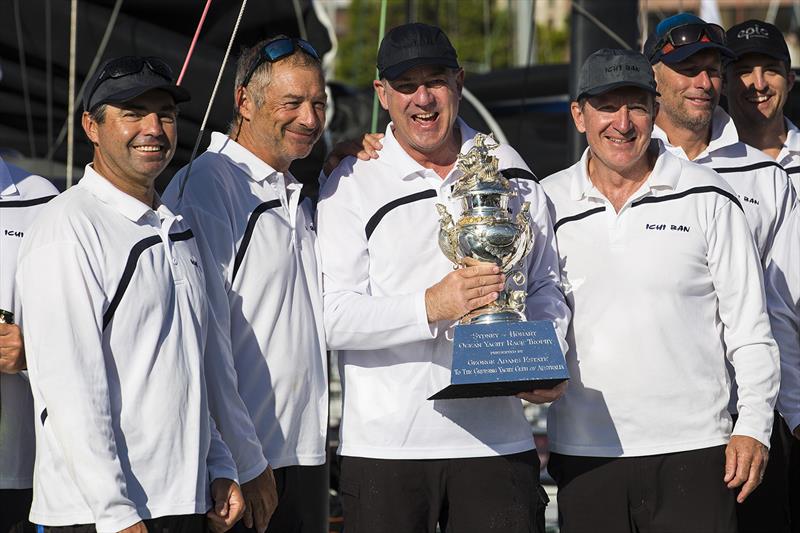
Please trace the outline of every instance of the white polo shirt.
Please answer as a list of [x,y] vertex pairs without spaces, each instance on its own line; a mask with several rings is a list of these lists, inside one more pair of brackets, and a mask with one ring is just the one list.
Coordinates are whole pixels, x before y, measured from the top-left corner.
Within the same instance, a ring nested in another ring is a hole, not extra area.
[[796,192],[800,192],[800,131],[788,118],[784,118],[787,130],[787,138],[776,160],[785,170],[789,176]]
[[191,230],[162,204],[156,211],[118,189],[88,166],[80,183],[46,205],[28,230],[19,252],[17,280],[34,405],[37,444],[31,522],[49,526],[95,523],[98,531],[119,531],[143,519],[206,512],[210,505],[209,483],[217,477],[236,479],[235,466],[208,413],[203,364],[207,324],[207,301],[201,264]]
[[[712,118],[710,142],[706,150],[693,159],[693,162],[715,170],[734,190],[744,210],[751,232],[756,243],[763,266],[778,230],[788,214],[795,200],[795,192],[786,173],[778,163],[759,150],[739,141],[738,133],[733,121],[721,107],[716,107]],[[688,159],[682,147],[671,145],[665,132],[656,125],[652,137],[661,140],[669,151],[682,158]]]
[[[206,269],[216,276],[214,285],[222,290],[228,305],[215,310],[216,320],[231,340],[231,347],[213,358],[216,374],[233,376],[226,382],[211,383],[212,412],[219,423],[221,433],[234,450],[241,447],[235,442],[247,436],[253,426],[267,459],[273,468],[297,465],[319,465],[324,463],[328,412],[327,363],[322,315],[321,279],[318,264],[311,200],[302,198],[301,185],[288,173],[278,172],[245,148],[222,133],[214,132],[208,150],[195,160],[180,205],[177,201],[179,185],[186,169],[177,173],[165,192],[164,201],[186,217],[197,236]],[[223,414],[232,411],[231,402],[244,402],[252,422],[230,420]],[[238,459],[242,479],[249,478]]]
[[[48,180],[6,163],[0,157],[0,309],[18,313],[15,292],[15,278],[18,248],[27,229],[43,206],[59,192]],[[22,374],[0,374],[0,403],[2,407],[0,414],[0,489],[20,489],[32,487],[35,444],[33,418],[33,402],[28,381]]]
[[555,452],[572,455],[612,457],[663,454],[727,444],[732,429],[727,407],[731,387],[725,364],[726,358],[736,368],[740,386],[739,418],[733,433],[751,436],[768,446],[774,406],[779,384],[778,353],[766,313],[760,263],[736,195],[716,173],[668,153],[661,145],[655,167],[641,188],[629,198],[618,213],[587,176],[588,149],[577,164],[540,181],[549,198],[561,257],[562,281],[571,308],[575,310],[570,328],[571,344],[567,359],[571,380],[564,396],[552,404],[548,412],[549,447]]
[[767,302],[774,336],[779,346],[781,357],[781,389],[778,397],[777,408],[791,430],[800,425],[800,209],[796,205],[776,239],[765,275]]
[[[443,203],[457,220],[461,209],[451,197],[451,188],[461,172],[455,167],[445,179],[414,161],[397,143],[389,124],[379,159],[367,161],[345,158],[322,188],[318,210],[320,248],[322,253],[326,331],[330,348],[338,349],[344,401],[339,451],[341,455],[390,459],[426,459],[488,456],[516,453],[534,448],[530,426],[524,416],[520,399],[512,397],[428,401],[427,397],[449,385],[452,354],[452,322],[428,324],[424,298],[425,290],[439,281],[454,268],[438,247],[439,218],[435,203]],[[522,266],[528,277],[527,318],[553,321],[565,348],[565,335],[570,314],[558,284],[557,254],[544,194],[520,156],[505,144],[494,151],[502,168],[530,178],[514,180],[521,194],[510,202],[515,214],[524,200],[529,200],[535,239],[534,248]],[[476,132],[459,119],[463,153],[472,147]]]

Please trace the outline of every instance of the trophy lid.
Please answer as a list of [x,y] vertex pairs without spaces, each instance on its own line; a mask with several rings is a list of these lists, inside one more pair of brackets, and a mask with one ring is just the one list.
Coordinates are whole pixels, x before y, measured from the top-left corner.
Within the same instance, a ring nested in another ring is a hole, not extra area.
[[459,154],[456,164],[463,174],[456,182],[453,189],[453,198],[460,198],[468,196],[491,194],[510,195],[515,194],[508,180],[499,172],[499,161],[497,157],[490,155],[490,151],[499,146],[492,136],[479,133],[475,136],[473,147],[465,154]]

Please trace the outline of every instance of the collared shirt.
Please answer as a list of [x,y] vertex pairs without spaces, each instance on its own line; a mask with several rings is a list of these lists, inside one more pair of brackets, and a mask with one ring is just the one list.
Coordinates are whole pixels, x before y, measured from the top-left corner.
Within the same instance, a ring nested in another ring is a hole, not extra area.
[[[454,269],[438,246],[439,218],[435,204],[443,203],[457,220],[460,213],[459,203],[451,198],[451,187],[462,172],[455,167],[445,179],[414,161],[398,143],[389,124],[379,159],[367,161],[346,158],[323,186],[318,213],[324,284],[325,324],[329,346],[338,350],[344,400],[339,453],[343,455],[392,459],[423,459],[490,456],[520,452],[534,448],[530,426],[524,416],[520,399],[507,397],[428,401],[427,397],[449,385],[452,354],[452,322],[428,324],[424,297],[425,291]],[[527,276],[527,318],[553,321],[565,348],[565,333],[570,314],[558,284],[557,253],[544,193],[534,179],[513,181],[521,194],[510,202],[515,214],[523,200],[529,201],[535,238],[533,249],[521,269]],[[510,146],[502,145],[494,151],[501,169],[516,168],[533,178],[523,160]],[[459,119],[463,153],[473,146],[475,132]]]
[[[208,372],[221,378],[209,382],[213,411],[223,437],[232,448],[244,480],[251,452],[242,451],[242,441],[250,441],[254,430],[272,468],[296,465],[317,465],[325,463],[328,406],[325,340],[322,319],[321,283],[310,199],[301,200],[301,185],[288,173],[278,172],[255,155],[222,133],[213,133],[209,149],[194,161],[182,200],[178,202],[178,189],[186,170],[177,173],[165,193],[165,201],[185,216],[195,231],[211,285],[209,291],[222,290],[225,303],[214,310],[215,320],[231,341],[208,361],[216,367]],[[223,414],[241,411],[242,401],[251,419]]]
[[562,282],[574,314],[570,329],[574,341],[566,358],[572,380],[564,396],[552,404],[548,412],[549,449],[563,454],[606,457],[651,455],[698,449],[727,443],[732,423],[727,410],[730,387],[725,358],[735,367],[740,384],[739,418],[733,433],[751,436],[768,446],[774,404],[779,385],[778,356],[766,313],[760,263],[738,200],[728,185],[712,171],[674,156],[659,146],[660,152],[650,176],[618,212],[587,176],[588,149],[578,163],[541,181],[550,200],[562,267]]
[[[0,157],[0,308],[18,314],[14,283],[17,264],[17,253],[23,236],[43,205],[58,194],[58,190],[45,178],[31,174],[17,167],[6,164]],[[22,374],[1,374],[0,379],[0,403],[2,407],[0,414],[0,489],[19,489],[32,487],[35,444],[33,418],[33,402],[28,381]]]
[[778,397],[777,408],[791,429],[800,426],[800,209],[796,205],[776,239],[765,275],[768,307],[774,336],[779,346],[781,357],[781,389]]
[[191,230],[162,204],[156,211],[118,189],[88,165],[80,183],[46,205],[28,230],[20,250],[17,282],[35,410],[37,445],[31,522],[51,526],[94,523],[98,531],[119,531],[145,518],[206,512],[210,504],[209,483],[217,477],[237,479],[233,460],[213,425],[208,411],[203,364],[206,339],[207,314],[203,272]]
[[791,179],[796,192],[800,192],[800,131],[788,118],[784,118],[787,131],[787,135],[786,140],[776,160],[786,171]]
[[[795,201],[795,192],[784,169],[763,152],[740,141],[733,121],[722,108],[717,107],[712,118],[710,142],[706,150],[693,159],[694,162],[715,170],[732,187],[744,209],[752,235],[755,240],[763,266],[766,266],[766,259],[775,237]],[[689,159],[681,147],[671,145],[665,132],[656,125],[652,137],[661,140],[669,151],[682,158]]]

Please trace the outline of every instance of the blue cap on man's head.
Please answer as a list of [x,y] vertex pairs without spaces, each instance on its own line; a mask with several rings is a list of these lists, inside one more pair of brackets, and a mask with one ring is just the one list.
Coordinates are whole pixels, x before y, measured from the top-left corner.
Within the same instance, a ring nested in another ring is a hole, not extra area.
[[659,62],[670,64],[681,62],[696,53],[706,49],[717,49],[723,56],[734,57],[733,53],[726,47],[725,30],[716,24],[708,23],[693,14],[684,12],[664,19],[656,26],[655,30],[648,38],[644,47],[644,54],[653,66]]

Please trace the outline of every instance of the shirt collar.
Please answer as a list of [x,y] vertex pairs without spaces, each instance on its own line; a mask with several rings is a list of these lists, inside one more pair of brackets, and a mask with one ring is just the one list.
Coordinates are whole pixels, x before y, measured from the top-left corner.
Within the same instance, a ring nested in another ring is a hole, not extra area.
[[289,172],[281,173],[243,146],[223,133],[213,131],[208,149],[209,152],[214,152],[226,156],[252,180],[260,183],[266,180],[274,183],[278,178],[278,173],[283,175],[287,183],[299,183],[295,179]]
[[[727,113],[722,108],[718,106],[713,113],[711,124],[711,136],[709,144],[704,151],[695,158],[695,161],[700,159],[717,150],[725,148],[739,143],[739,136],[733,121]],[[652,137],[661,141],[666,149],[676,155],[688,160],[688,158],[681,147],[671,144],[665,131],[656,125],[653,131]]]
[[[786,140],[778,160],[782,160],[784,155],[792,153],[800,152],[800,131],[788,118],[784,118],[787,131]],[[789,152],[785,154],[784,152]]]
[[0,158],[0,196],[5,196],[18,195],[19,192],[11,176],[10,171],[1,156]]
[[[120,190],[104,177],[95,171],[91,163],[86,165],[84,175],[77,186],[84,188],[105,204],[114,209],[130,220],[138,223],[145,215],[157,212],[137,199]],[[156,201],[160,204],[157,210],[160,219],[166,216],[175,217],[164,204],[160,202],[160,198],[156,195]]]
[[[665,188],[674,190],[677,185],[680,175],[680,161],[669,153],[661,139],[654,139],[658,149],[658,155],[652,171],[641,190],[651,190]],[[573,171],[570,187],[570,195],[573,200],[579,201],[585,198],[592,198],[605,199],[604,195],[596,188],[588,174],[588,164],[591,150],[587,147],[578,163],[575,173]]]
[[[401,179],[405,179],[420,174],[424,173],[427,169],[421,165],[408,154],[399,143],[393,133],[393,121],[387,125],[384,138],[382,142],[383,146],[381,153],[381,157],[387,156],[390,163],[396,170]],[[461,145],[460,152],[465,153],[474,143],[473,139],[477,132],[470,127],[459,117],[456,117],[455,127],[459,128],[461,137]]]

